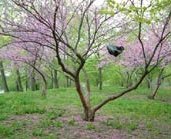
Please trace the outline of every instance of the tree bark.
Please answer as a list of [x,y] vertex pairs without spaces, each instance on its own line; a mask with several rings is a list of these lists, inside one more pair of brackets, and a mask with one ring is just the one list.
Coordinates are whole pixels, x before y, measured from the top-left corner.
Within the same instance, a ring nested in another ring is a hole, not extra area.
[[3,63],[4,62],[0,61],[0,69],[2,81],[2,85],[4,90],[4,92],[9,92],[9,88],[7,83],[6,76],[4,70]]
[[83,120],[88,121],[94,121],[95,113],[95,111],[91,110],[91,108],[86,99],[83,93],[83,92],[79,79],[79,77],[75,79],[75,83],[76,89],[80,98],[84,111],[84,115]]
[[29,82],[29,88],[32,90],[30,91],[35,91],[36,89],[36,83],[35,74],[34,70],[33,70],[30,75]]
[[[36,67],[34,65],[31,65],[31,64],[27,63],[29,65],[33,68],[33,72],[31,72],[35,74],[34,72],[36,71],[41,77],[43,82],[41,85],[41,92],[43,97],[46,97],[46,94],[47,94],[47,88],[48,88],[48,84],[45,75]],[[34,78],[35,79],[35,78]],[[43,84],[43,85],[42,85]]]
[[95,111],[94,111],[89,108],[87,109],[85,109],[84,112],[84,120],[86,121],[93,122],[95,118]]
[[25,87],[26,91],[27,91],[29,87],[28,84],[28,77],[26,72],[26,76]]
[[23,89],[22,82],[21,80],[21,76],[19,70],[20,69],[16,69],[16,73],[17,77],[16,81],[17,91],[21,91],[22,93]]
[[92,108],[91,110],[90,97],[90,90],[91,92],[90,88],[89,79],[85,70],[83,68],[83,71],[86,77],[86,92],[84,92],[82,87],[80,83],[79,77],[75,79],[76,90],[77,90],[79,96],[82,103],[82,104],[84,111],[84,115],[83,120],[91,122],[93,122],[95,117],[95,112]]
[[67,75],[66,78],[66,87],[71,87],[71,80]]
[[41,92],[43,97],[46,97],[48,85],[46,79],[43,77],[42,76],[43,80],[43,84],[45,84],[41,86]]
[[155,99],[155,95],[156,96],[159,89],[161,85],[163,78],[162,76],[164,71],[164,69],[163,67],[159,73],[157,80],[156,88],[154,90],[151,96],[148,97],[151,99]]
[[150,75],[147,75],[146,80],[148,89],[152,89],[152,84],[151,86],[152,80],[152,75],[148,74]]
[[99,84],[98,82],[99,86],[99,90],[102,90],[103,85],[102,72],[102,68],[101,67],[97,70],[99,70]]
[[153,92],[151,97],[148,98],[153,99],[155,99],[155,97],[161,85],[161,81],[160,83],[157,83],[157,85],[154,91]]
[[56,70],[54,70],[53,81],[53,88],[59,88],[58,75],[58,71]]
[[54,88],[54,79],[53,74],[53,70],[50,70],[50,77],[51,81],[50,86],[51,89]]
[[86,85],[86,93],[85,91],[86,98],[85,96],[87,104],[89,108],[91,107],[90,100],[91,91],[90,87],[90,83],[88,75],[85,69],[83,67],[83,72],[85,77]]

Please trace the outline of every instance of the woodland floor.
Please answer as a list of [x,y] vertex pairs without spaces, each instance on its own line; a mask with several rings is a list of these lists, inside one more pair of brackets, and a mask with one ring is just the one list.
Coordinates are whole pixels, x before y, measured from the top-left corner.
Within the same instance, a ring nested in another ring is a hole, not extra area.
[[[171,139],[171,93],[169,88],[161,89],[156,99],[157,100],[150,100],[146,98],[149,94],[149,90],[142,88],[118,100],[107,105],[101,110],[97,113],[96,117],[95,122],[86,122],[82,120],[81,115],[81,105],[75,92],[74,88],[65,89],[49,90],[49,92],[46,99],[41,97],[40,92],[17,93],[13,93],[0,95],[0,139]],[[93,90],[92,103],[97,104],[100,100],[110,94],[113,89],[115,91],[120,88],[106,88],[100,92],[96,89]]]

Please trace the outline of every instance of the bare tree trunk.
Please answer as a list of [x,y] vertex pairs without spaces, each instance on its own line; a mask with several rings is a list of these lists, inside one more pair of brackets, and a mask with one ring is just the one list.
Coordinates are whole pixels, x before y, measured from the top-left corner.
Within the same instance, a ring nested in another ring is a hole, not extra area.
[[28,76],[26,75],[25,87],[26,91],[27,91],[29,87],[28,86]]
[[59,88],[58,75],[58,71],[56,70],[54,70],[53,81],[53,88]]
[[99,71],[99,75],[98,75],[99,77],[98,82],[100,91],[101,89],[102,91],[103,84],[102,73],[102,69],[101,67],[97,70]]
[[51,78],[50,88],[53,88],[54,83],[53,70],[50,70],[50,80]]
[[66,78],[66,87],[71,87],[71,80],[67,75]]
[[3,63],[4,62],[0,61],[0,69],[2,80],[2,85],[5,92],[9,92],[9,90],[6,78],[4,70]]
[[91,91],[90,86],[89,78],[87,73],[85,69],[83,68],[84,75],[86,82],[86,92],[85,93],[86,97],[86,101],[89,108],[91,107],[90,100]]
[[32,90],[30,91],[35,91],[36,89],[36,82],[35,75],[35,71],[33,70],[30,75],[29,80],[29,88]]
[[85,116],[84,114],[84,120],[86,121],[93,122],[95,118],[95,111],[94,111],[89,108],[90,109],[85,109],[84,112]]
[[[33,69],[33,73],[36,74],[34,73],[35,71],[41,76],[43,83],[41,83],[41,92],[43,97],[46,97],[48,85],[45,75],[42,73],[44,72],[42,72],[36,67],[35,66],[28,63],[26,64],[30,65]],[[34,77],[34,79],[35,79],[35,78]]]
[[90,105],[88,101],[87,103],[87,100],[84,95],[83,92],[79,79],[78,80],[79,77],[75,79],[75,83],[76,89],[80,98],[80,99],[82,103],[82,105],[84,109],[84,115],[83,119],[86,121],[94,121],[95,116],[95,112],[92,110]]
[[151,96],[150,96],[147,98],[154,99],[155,99],[155,95],[156,96],[159,89],[161,85],[163,78],[162,77],[164,70],[164,69],[163,67],[159,73],[157,80],[156,86]]
[[148,89],[152,89],[152,83],[151,85],[152,81],[152,77],[149,73],[149,75],[147,75],[146,80]]
[[69,79],[70,88],[72,85],[72,81],[73,80]]
[[19,69],[16,69],[17,80],[16,81],[17,91],[23,91],[23,88],[20,74]]
[[155,97],[161,85],[161,82],[158,82],[156,87],[154,91],[153,92],[151,97],[148,98],[152,99],[155,99]]
[[[43,76],[42,79],[43,77],[43,83],[42,84],[44,85],[41,85],[41,92],[43,97],[46,97],[48,85],[46,80]],[[42,76],[42,75],[41,74],[41,76]]]
[[89,107],[91,107],[90,102],[90,97],[91,93],[90,95],[91,90],[90,89],[90,84],[88,76],[86,79],[86,83],[87,93],[87,103]]

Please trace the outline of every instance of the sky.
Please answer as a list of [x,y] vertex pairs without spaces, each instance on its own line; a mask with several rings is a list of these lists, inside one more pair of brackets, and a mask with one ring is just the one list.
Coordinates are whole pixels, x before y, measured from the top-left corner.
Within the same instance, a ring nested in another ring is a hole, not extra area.
[[104,2],[106,0],[96,0],[95,3],[96,6],[101,6]]

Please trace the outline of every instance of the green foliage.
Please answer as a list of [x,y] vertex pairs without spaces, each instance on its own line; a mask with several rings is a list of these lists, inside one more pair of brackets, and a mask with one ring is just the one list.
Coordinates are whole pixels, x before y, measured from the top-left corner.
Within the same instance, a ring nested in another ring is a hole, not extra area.
[[123,1],[111,0],[107,0],[107,3],[108,5],[106,9],[102,9],[101,12],[103,14],[107,14],[114,15],[116,11],[118,11],[123,14],[132,19],[135,21],[139,22],[144,23],[150,24],[152,21],[156,21],[161,20],[159,14],[160,13],[167,12],[171,7],[171,5],[170,0],[161,0],[153,1],[155,0],[150,0],[150,2],[143,2],[142,6],[141,7],[140,1],[136,2],[134,0],[134,4],[128,3],[130,2]]
[[11,38],[7,36],[0,36],[0,48],[9,43],[10,40],[11,42]]
[[[108,65],[103,68],[102,69],[102,75],[103,85],[106,86],[115,85],[113,84],[118,85],[121,83],[122,77],[119,72],[121,69],[121,67],[113,64],[110,64]],[[85,68],[86,67],[85,69],[88,75],[91,86],[96,86],[97,84],[99,74],[98,71],[98,65],[99,59],[96,57],[94,57],[90,59],[86,62]],[[83,72],[81,77],[85,83],[85,76],[84,78],[85,74],[84,76]],[[116,74],[113,74],[114,73]]]
[[111,64],[107,66],[103,69],[103,76],[104,84],[108,85],[106,86],[115,85],[120,85],[122,80],[122,77],[120,73],[121,70],[119,66],[112,64]]
[[[94,58],[90,58],[89,61],[88,59],[85,65],[85,69],[87,73],[90,80],[90,84],[95,86],[97,84],[98,74],[98,66],[97,68],[98,63],[98,59],[96,57],[92,57]],[[82,79],[85,79],[84,75],[85,76],[82,72],[82,77],[81,75]]]

